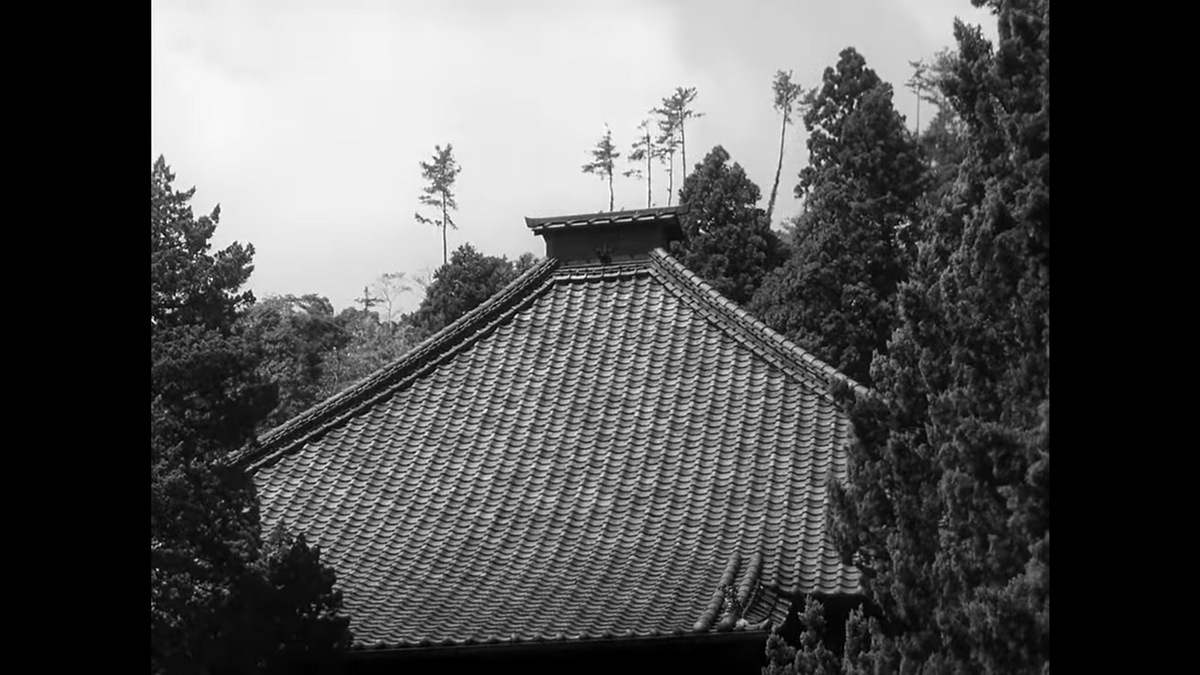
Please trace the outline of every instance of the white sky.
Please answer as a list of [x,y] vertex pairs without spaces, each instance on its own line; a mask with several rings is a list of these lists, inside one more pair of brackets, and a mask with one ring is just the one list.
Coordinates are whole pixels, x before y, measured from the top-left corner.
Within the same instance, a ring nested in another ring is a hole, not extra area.
[[[151,30],[151,161],[162,153],[177,176],[176,189],[198,188],[192,205],[198,216],[222,205],[214,247],[238,240],[255,245],[255,271],[248,286],[258,295],[315,293],[329,297],[339,312],[384,272],[429,273],[442,262],[440,231],[413,221],[423,183],[418,162],[431,159],[435,144],[452,143],[462,171],[457,182],[459,230],[450,232],[450,250],[467,241],[490,255],[544,254],[543,242],[527,230],[522,217],[586,213],[608,209],[608,185],[579,169],[608,124],[623,155],[628,153],[637,124],[677,86],[697,87],[694,109],[705,114],[686,126],[689,166],[720,143],[760,188],[765,209],[777,161],[780,119],[772,106],[771,82],[777,69],[793,70],[793,80],[812,87],[845,46],[854,46],[896,91],[895,106],[914,124],[916,100],[904,87],[913,61],[951,45],[955,15],[995,36],[995,20],[965,0],[602,0],[443,0],[436,2],[350,0],[153,0]],[[803,124],[789,125],[775,223],[799,210],[792,191],[807,157]],[[616,177],[616,209],[645,207],[645,182]],[[666,205],[666,170],[655,167],[654,202]]]

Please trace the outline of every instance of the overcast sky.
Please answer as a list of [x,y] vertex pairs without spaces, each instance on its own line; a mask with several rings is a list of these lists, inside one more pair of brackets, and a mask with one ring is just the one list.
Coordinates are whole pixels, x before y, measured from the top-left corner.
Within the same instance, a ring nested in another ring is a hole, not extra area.
[[[995,20],[965,0],[599,0],[392,0],[283,0],[153,1],[151,31],[151,160],[163,154],[177,176],[176,189],[198,188],[192,205],[199,216],[222,206],[214,246],[240,241],[255,245],[255,271],[248,286],[258,295],[318,293],[342,310],[383,272],[429,273],[442,262],[440,231],[413,221],[423,183],[418,162],[431,158],[435,145],[451,143],[462,170],[457,182],[459,230],[449,232],[450,250],[467,241],[491,255],[544,254],[543,242],[525,228],[523,217],[587,213],[608,209],[607,184],[579,169],[608,124],[623,155],[628,153],[637,124],[677,86],[698,88],[694,108],[705,115],[686,126],[688,162],[693,165],[718,143],[760,188],[765,209],[777,161],[780,118],[772,106],[771,82],[777,69],[793,70],[793,80],[812,87],[845,47],[852,45],[896,92],[894,103],[914,127],[917,101],[904,87],[914,61],[953,44],[952,25],[956,16],[995,37]],[[807,160],[803,124],[789,125],[775,223],[799,210],[792,191]],[[645,207],[645,182],[616,177],[616,209]],[[653,178],[656,205],[666,204],[666,171],[657,166]]]

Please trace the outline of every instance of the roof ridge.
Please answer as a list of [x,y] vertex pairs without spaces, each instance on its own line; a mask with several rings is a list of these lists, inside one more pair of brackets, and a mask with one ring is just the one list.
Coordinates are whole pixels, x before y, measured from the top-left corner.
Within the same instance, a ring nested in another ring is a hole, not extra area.
[[516,301],[532,297],[530,291],[554,282],[553,272],[559,266],[556,259],[548,258],[521,274],[495,295],[423,341],[392,362],[380,368],[356,383],[261,435],[254,444],[239,451],[230,458],[230,463],[242,466],[252,471],[373,403],[379,397],[381,389],[389,389],[444,357],[450,352],[444,347],[457,343],[459,347],[468,339],[479,335],[499,318],[512,310]]
[[[870,395],[867,388],[772,329],[756,317],[718,292],[702,278],[687,268],[662,248],[657,248],[651,251],[651,259],[657,263],[656,268],[678,282],[676,288],[686,288],[697,299],[705,304],[716,314],[726,320],[724,326],[742,328],[737,336],[754,345],[768,348],[791,361],[792,368],[807,376],[801,380],[815,387],[814,380],[825,379],[826,386],[832,381],[843,381],[859,396]],[[822,393],[832,398],[827,386]]]
[[632,274],[649,274],[652,265],[647,259],[618,261],[607,263],[582,263],[578,262],[566,263],[560,263],[553,275],[556,280],[565,282],[569,281],[616,278]]

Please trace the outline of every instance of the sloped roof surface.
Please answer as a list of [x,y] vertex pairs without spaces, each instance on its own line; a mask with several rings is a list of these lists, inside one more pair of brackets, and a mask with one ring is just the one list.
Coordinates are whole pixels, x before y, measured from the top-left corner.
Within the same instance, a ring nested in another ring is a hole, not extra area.
[[712,291],[660,249],[643,261],[604,265],[566,265],[550,259],[397,363],[272,433],[261,452],[244,459],[255,470],[265,529],[281,521],[319,545],[324,559],[336,569],[357,644],[393,646],[658,634],[726,629],[737,619],[782,621],[788,608],[784,593],[858,593],[858,571],[841,564],[824,534],[826,491],[831,481],[844,478],[848,424],[826,392],[834,371],[771,332]]

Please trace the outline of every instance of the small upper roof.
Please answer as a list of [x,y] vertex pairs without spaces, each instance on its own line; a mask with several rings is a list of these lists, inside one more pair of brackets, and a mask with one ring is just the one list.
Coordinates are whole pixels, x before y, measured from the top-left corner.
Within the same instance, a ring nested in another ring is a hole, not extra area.
[[581,215],[526,218],[526,224],[534,233],[541,235],[550,230],[574,228],[578,229],[609,225],[630,224],[638,225],[656,223],[673,225],[675,229],[679,229],[678,217],[688,212],[687,206],[672,206],[633,210],[602,212]]
[[[261,446],[239,458],[256,476],[264,528],[280,522],[305,533],[336,571],[357,644],[396,646],[703,632],[784,619],[792,598],[802,594],[858,594],[859,572],[840,561],[825,532],[826,496],[831,481],[845,480],[848,422],[828,393],[829,380],[845,378],[727,301],[660,248],[616,262],[545,260],[488,301],[396,362],[263,437]],[[653,215],[606,214],[667,231],[676,213]],[[570,219],[530,219],[530,228],[576,227]]]

